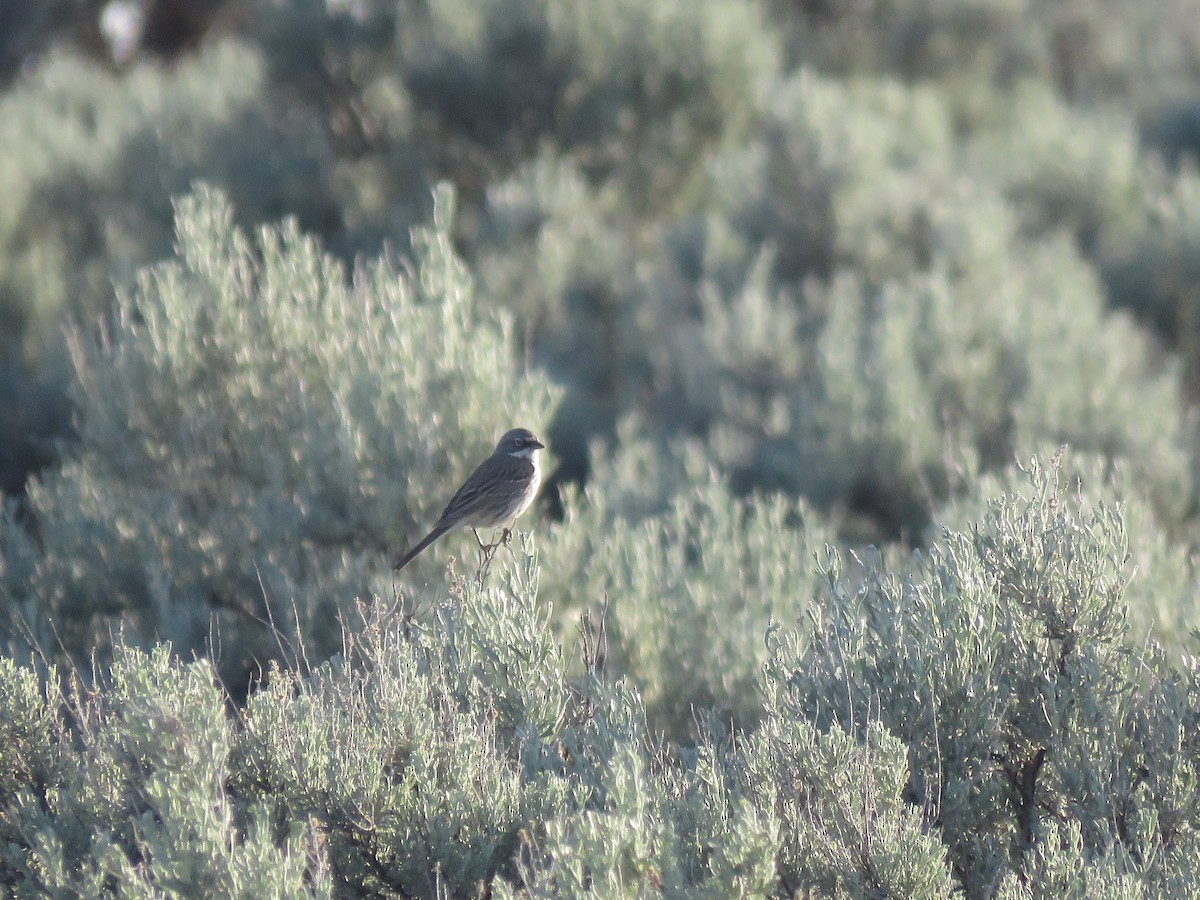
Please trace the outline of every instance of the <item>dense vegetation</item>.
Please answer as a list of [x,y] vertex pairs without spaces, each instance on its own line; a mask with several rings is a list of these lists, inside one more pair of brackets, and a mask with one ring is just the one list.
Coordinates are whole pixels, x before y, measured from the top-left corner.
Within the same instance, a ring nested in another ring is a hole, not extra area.
[[[1200,20],[1183,0],[803,2],[731,0],[232,0],[212,5],[153,0],[0,7],[0,486],[0,885],[15,896],[265,896],[1173,898],[1200,894],[1200,702],[1196,410],[1200,363]],[[393,554],[422,534],[468,469],[516,423],[547,438],[552,476],[517,540],[481,568],[471,538],[453,534],[394,577]],[[105,44],[112,8],[143,14],[143,30]]]

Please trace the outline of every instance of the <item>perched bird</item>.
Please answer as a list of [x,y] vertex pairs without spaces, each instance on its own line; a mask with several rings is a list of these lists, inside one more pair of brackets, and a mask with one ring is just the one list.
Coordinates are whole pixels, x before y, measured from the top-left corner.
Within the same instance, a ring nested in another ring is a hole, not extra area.
[[506,540],[515,521],[530,505],[535,497],[541,481],[541,469],[537,452],[545,447],[530,430],[517,428],[506,432],[499,441],[492,455],[480,464],[449,501],[433,529],[394,565],[394,571],[400,570],[429,545],[446,533],[463,527],[495,529],[502,528]]

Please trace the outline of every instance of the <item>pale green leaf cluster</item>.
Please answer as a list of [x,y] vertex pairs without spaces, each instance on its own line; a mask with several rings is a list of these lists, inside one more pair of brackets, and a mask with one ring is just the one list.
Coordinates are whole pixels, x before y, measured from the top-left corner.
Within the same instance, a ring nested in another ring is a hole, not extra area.
[[171,640],[178,652],[208,651],[235,691],[244,689],[247,674],[305,634],[321,659],[337,648],[336,635],[317,623],[331,622],[385,570],[400,547],[434,521],[446,497],[447,473],[465,473],[517,421],[539,429],[554,396],[546,380],[522,375],[513,363],[511,321],[505,314],[477,307],[470,278],[450,244],[451,192],[440,193],[434,222],[413,233],[414,258],[404,266],[384,261],[359,267],[352,276],[292,222],[251,235],[233,225],[229,202],[204,189],[179,203],[176,259],[145,271],[98,336],[80,327],[70,337],[76,380],[80,444],[71,461],[29,488],[28,511],[38,524],[36,540],[15,517],[5,520],[0,585],[8,610],[5,633],[66,654],[78,665],[110,645],[116,627],[124,628],[128,642]]
[[852,531],[874,538],[917,534],[968,475],[1057,441],[1133,462],[1133,475],[1175,519],[1191,509],[1190,421],[1176,366],[1139,327],[1105,309],[1112,299],[1163,329],[1184,353],[1183,373],[1195,384],[1197,338],[1189,290],[1197,266],[1186,160],[1196,145],[1182,97],[1194,79],[1195,23],[1171,0],[1110,15],[1086,3],[1056,4],[1056,14],[1020,0],[808,7],[727,0],[522,0],[385,4],[259,0],[235,38],[223,37],[167,70],[139,60],[117,76],[64,51],[40,61],[5,94],[4,166],[14,199],[0,228],[0,297],[33,364],[0,378],[19,440],[8,450],[8,483],[52,458],[47,438],[66,431],[62,404],[46,422],[40,408],[70,376],[44,341],[67,309],[89,330],[115,285],[130,286],[140,265],[169,254],[169,199],[200,177],[232,197],[242,223],[293,215],[343,261],[375,258],[429,216],[429,187],[446,178],[459,186],[464,209],[453,234],[487,298],[512,314],[522,365],[542,367],[568,394],[548,424],[568,480],[587,476],[590,443],[633,415],[660,445],[699,438],[736,492],[782,490],[847,515]]
[[19,763],[26,771],[3,792],[3,885],[16,896],[99,896],[112,891],[126,896],[331,897],[330,869],[321,855],[318,832],[303,822],[278,835],[264,811],[239,801],[230,791],[230,754],[238,735],[208,662],[181,664],[164,644],[150,653],[121,648],[96,692],[77,686],[62,694],[54,688],[55,672],[39,687],[32,672],[4,660],[0,668],[0,715],[19,729],[27,716],[41,720],[42,728],[4,745],[5,768]]
[[[191,51],[110,68],[65,36],[41,56],[11,57],[50,16],[0,7],[0,643],[0,891],[20,896],[811,897],[1185,897],[1200,893],[1200,676],[1197,667],[1195,388],[1200,384],[1200,211],[1199,19],[1184,0],[1008,0],[782,3],[760,0],[246,1]],[[480,566],[471,532],[448,534],[397,576],[389,564],[429,529],[455,487],[514,424],[545,438],[547,486],[513,542]]]
[[1089,884],[1114,896],[1136,884],[1140,896],[1168,897],[1193,882],[1200,851],[1190,823],[1200,809],[1195,679],[1190,661],[1175,669],[1155,646],[1143,649],[1129,640],[1129,585],[1137,564],[1117,505],[1073,493],[1057,463],[1045,469],[1035,461],[1021,493],[998,495],[984,515],[962,530],[948,530],[906,573],[891,572],[877,560],[850,577],[832,555],[826,568],[832,601],[822,607],[810,636],[781,635],[772,647],[767,708],[863,736],[878,722],[907,749],[909,802],[942,832],[955,874],[970,896],[1022,896],[1032,880],[1038,896],[1065,878],[1076,896]]
[[0,721],[43,723],[0,751],[5,766],[24,764],[3,786],[4,884],[19,896],[55,893],[215,896],[458,896],[493,891],[502,896],[623,896],[644,891],[680,896],[774,896],[780,825],[771,806],[759,806],[733,776],[743,768],[737,748],[712,735],[680,760],[661,755],[636,690],[600,680],[590,666],[573,678],[535,590],[536,560],[523,548],[516,564],[497,567],[495,583],[460,582],[440,598],[424,623],[381,601],[363,605],[356,630],[345,632],[345,653],[307,674],[275,668],[244,710],[232,715],[207,663],[181,664],[163,646],[151,653],[121,648],[98,693],[81,686],[56,691],[53,671],[45,681],[8,661],[0,669]]
[[[24,350],[32,355],[55,334],[63,312],[89,320],[110,307],[113,285],[131,285],[140,266],[164,257],[171,250],[172,197],[187,190],[198,176],[219,183],[237,201],[240,215],[252,220],[287,212],[309,219],[317,219],[320,159],[300,155],[294,135],[255,108],[266,82],[265,61],[254,48],[229,41],[176,68],[167,78],[157,66],[143,65],[118,78],[72,55],[54,54],[0,100],[1,193],[7,198],[0,212],[0,284],[3,288],[5,314],[24,330]],[[264,182],[258,175],[266,155],[286,177]]]
[[[595,641],[562,639],[536,583],[542,568],[526,538],[478,577],[456,580],[419,615],[406,603],[378,598],[362,604],[342,632],[343,652],[308,672],[275,666],[241,710],[229,706],[208,662],[182,663],[164,645],[150,652],[119,646],[93,687],[4,661],[0,668],[0,794],[4,885],[18,896],[58,893],[212,896],[459,896],[483,892],[504,897],[1050,897],[1176,897],[1194,894],[1200,846],[1200,679],[1193,659],[1174,667],[1157,648],[1128,641],[1126,593],[1137,560],[1117,505],[1081,497],[1057,460],[1029,467],[1021,492],[997,494],[985,511],[904,564],[859,556],[845,572],[831,547],[823,558],[818,597],[792,596],[805,621],[763,630],[769,649],[757,728],[730,730],[713,711],[695,711],[696,733],[686,744],[663,743],[635,686],[606,672]],[[751,521],[732,529],[743,562],[776,559]],[[749,510],[712,492],[706,516]],[[666,511],[655,543],[669,549],[675,513]],[[775,536],[801,547],[804,534],[779,527]],[[704,568],[695,564],[686,577],[701,584]]]
[[737,499],[709,473],[708,480],[676,495],[664,510],[642,519],[632,519],[617,499],[598,491],[570,500],[565,521],[541,545],[558,561],[554,575],[543,576],[543,593],[553,597],[556,607],[576,617],[583,610],[591,627],[600,628],[607,671],[636,683],[653,727],[680,738],[693,732],[697,716],[713,709],[747,727],[760,716],[759,674],[767,656],[764,635],[774,622],[798,623],[815,600],[822,584],[814,572],[814,559],[833,537],[825,523],[808,508],[776,498]]
[[[981,133],[970,155],[957,145],[953,109],[935,90],[885,81],[840,80],[802,69],[772,86],[745,140],[715,149],[691,216],[629,231],[626,196],[614,180],[593,186],[575,158],[542,154],[491,192],[478,267],[486,282],[536,327],[535,346],[553,374],[567,383],[572,399],[557,416],[567,453],[579,453],[580,434],[616,431],[615,422],[632,415],[640,437],[700,435],[710,459],[738,489],[769,489],[804,495],[823,507],[841,505],[872,527],[911,532],[923,528],[934,508],[976,471],[994,469],[1043,445],[1061,443],[1129,461],[1137,481],[1171,520],[1187,514],[1192,498],[1191,425],[1179,393],[1179,372],[1133,322],[1106,309],[1103,281],[1083,240],[1087,217],[1144,243],[1146,210],[1164,188],[1127,142],[1118,148],[1072,145],[1080,160],[1054,150],[1056,138],[1081,131],[1063,110],[1041,111],[1046,145],[1020,171],[1013,148]],[[1029,195],[1048,206],[1038,220],[1027,211]],[[1073,179],[1054,177],[1051,163],[1071,168]],[[1101,135],[1101,121],[1088,119],[1085,137]],[[1040,114],[1028,101],[1019,108],[1032,119]],[[1054,202],[1049,186],[1070,196]],[[1113,162],[1098,168],[1090,154]],[[1048,187],[1025,189],[1025,178]]]

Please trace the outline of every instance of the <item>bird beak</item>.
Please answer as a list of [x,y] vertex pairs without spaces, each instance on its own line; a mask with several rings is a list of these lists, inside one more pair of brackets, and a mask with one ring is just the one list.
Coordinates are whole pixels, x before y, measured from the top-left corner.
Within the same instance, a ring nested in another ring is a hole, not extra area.
[[535,449],[544,449],[545,445],[535,438],[531,441],[530,446]]

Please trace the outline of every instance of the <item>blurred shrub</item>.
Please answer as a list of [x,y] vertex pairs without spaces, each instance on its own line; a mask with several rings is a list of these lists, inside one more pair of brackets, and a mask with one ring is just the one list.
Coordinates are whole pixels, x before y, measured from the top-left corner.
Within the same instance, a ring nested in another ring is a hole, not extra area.
[[[77,689],[61,696],[7,659],[0,660],[0,721],[37,724],[16,744],[6,741],[2,753],[6,768],[20,761],[20,777],[3,791],[3,883],[13,896],[99,896],[109,892],[146,896],[165,891],[194,890],[202,884],[206,894],[231,897],[331,897],[330,873],[320,854],[319,834],[307,823],[297,821],[288,833],[277,835],[262,812],[241,806],[228,790],[230,751],[235,733],[209,663],[179,664],[164,645],[151,653],[118,648],[112,669],[104,673],[102,692],[94,694]],[[71,734],[62,717],[64,704],[70,704]]]
[[[589,443],[633,415],[663,444],[699,437],[736,493],[780,490],[850,514],[850,531],[871,538],[918,534],[963,472],[1006,464],[1019,449],[1063,439],[1106,454],[1141,460],[1158,502],[1186,509],[1191,495],[1175,380],[1124,321],[1105,317],[1101,282],[1123,302],[1191,333],[1186,182],[1158,176],[1129,115],[1073,109],[1037,75],[1046,64],[1025,23],[1043,13],[1000,0],[955,7],[919,2],[861,10],[806,3],[782,19],[792,31],[772,29],[758,3],[494,0],[485,3],[363,4],[262,0],[238,41],[216,43],[167,72],[137,65],[124,77],[105,76],[63,54],[39,65],[9,96],[14,202],[7,234],[0,222],[0,291],[31,362],[16,368],[18,400],[67,379],[36,360],[65,303],[87,323],[108,304],[110,282],[128,287],[139,265],[167,254],[168,196],[199,175],[223,188],[248,223],[290,212],[340,258],[375,254],[427,215],[429,183],[449,177],[466,198],[454,237],[492,302],[512,312],[528,363],[542,367],[568,394],[550,429],[565,480],[586,477]],[[907,41],[921,63],[915,70],[888,52],[861,66],[848,54],[837,65],[813,43],[798,66],[785,71],[780,45],[802,46],[811,25],[832,41]],[[953,73],[976,64],[1005,89],[964,101]],[[1104,34],[1110,22],[1073,5],[1062,14]],[[13,452],[16,473],[42,460],[28,439]],[[1187,81],[1181,57],[1165,67]]]
[[1100,262],[1112,298],[1155,327],[1159,332],[1182,356],[1190,395],[1194,397],[1200,389],[1200,260],[1200,225],[1196,213],[1200,199],[1200,178],[1193,169],[1185,169],[1177,177],[1154,179],[1145,192],[1145,212],[1136,231],[1129,235],[1117,236],[1104,247]]
[[605,491],[606,470],[601,468],[588,495],[570,498],[565,519],[540,541],[546,559],[554,559],[554,571],[543,574],[542,592],[553,598],[559,617],[585,615],[593,628],[601,628],[607,671],[638,686],[652,728],[684,741],[698,719],[713,712],[745,729],[754,726],[761,706],[757,682],[767,653],[762,637],[774,621],[797,622],[805,616],[820,584],[814,571],[814,557],[832,537],[824,523],[804,506],[778,498],[735,499],[711,472],[696,475],[695,487],[681,488],[664,510],[645,517],[636,505],[626,506],[617,490]]
[[970,896],[991,896],[999,886],[1017,897],[1028,879],[1093,878],[1115,885],[1130,877],[1152,896],[1167,896],[1194,877],[1200,848],[1193,836],[1200,808],[1196,788],[1200,755],[1195,713],[1200,685],[1189,668],[1174,670],[1154,647],[1142,654],[1128,645],[1127,585],[1136,565],[1118,509],[1100,500],[1084,503],[1068,491],[1058,468],[1033,465],[1024,494],[1003,495],[992,501],[987,515],[962,531],[946,531],[907,578],[869,564],[863,578],[843,580],[836,557],[828,565],[831,600],[822,606],[814,633],[802,640],[784,635],[774,641],[769,676],[768,716],[794,717],[862,735],[877,720],[908,749],[910,799],[943,834],[954,870]]
[[1196,286],[1200,276],[1200,235],[1195,216],[1198,179],[1179,146],[1186,140],[1187,118],[1183,111],[1173,121],[1151,122],[1141,133],[1131,111],[1115,108],[1081,110],[1073,108],[1043,85],[1026,84],[991,113],[965,146],[973,169],[996,184],[1011,203],[1023,231],[1032,236],[1067,232],[1101,278],[1109,302],[1132,312],[1182,353],[1191,396],[1200,384],[1200,332]]
[[62,391],[71,376],[60,334],[68,317],[88,329],[112,308],[113,289],[130,290],[139,267],[169,255],[172,220],[171,197],[186,191],[197,176],[216,181],[235,199],[242,221],[257,222],[293,214],[309,227],[332,232],[339,216],[329,177],[327,147],[309,122],[259,106],[264,83],[263,61],[255,49],[225,42],[167,72],[156,66],[140,65],[121,76],[66,53],[52,54],[0,99],[0,192],[6,199],[0,212],[0,364],[4,370],[5,407],[16,416],[14,439],[0,447],[5,490],[20,490],[27,474],[51,460],[54,441],[67,435],[69,413]]
[[[619,184],[629,216],[652,216],[681,206],[713,146],[739,139],[755,114],[757,99],[779,68],[778,42],[756,5],[727,0],[645,3],[640,0],[487,0],[480,2],[357,4],[303,0],[262,0],[247,34],[265,50],[274,92],[323,123],[337,155],[337,179],[346,223],[358,238],[349,250],[363,249],[403,231],[413,221],[412,203],[424,200],[412,172],[454,181],[472,211],[492,186],[547,147],[572,156],[593,181]],[[459,225],[468,240],[479,224],[469,215]]]
[[971,0],[957,3],[944,0],[891,0],[885,3],[860,4],[843,0],[772,0],[770,5],[785,27],[789,56],[836,74],[892,74],[911,80],[937,82],[969,103],[1017,81],[1032,79],[1044,82],[1066,99],[1084,105],[1107,99],[1133,104],[1148,110],[1196,90],[1198,26],[1188,0],[1152,0],[1148,2],[1073,0],[1052,4],[1015,0]]
[[[624,291],[641,248],[640,231],[657,231],[659,217],[687,212],[704,189],[707,161],[717,148],[741,143],[779,66],[778,42],[756,6],[727,0],[692,2],[493,0],[483,3],[363,5],[264,2],[255,30],[273,63],[274,85],[286,96],[304,95],[329,128],[339,152],[339,181],[355,199],[343,205],[348,226],[383,240],[406,228],[405,211],[412,202],[402,177],[414,167],[438,173],[459,186],[467,211],[458,224],[463,251],[494,299],[520,316],[531,357],[571,392],[552,433],[570,478],[584,475],[588,440],[611,433],[615,421],[644,389],[647,316],[638,309],[653,299]],[[541,232],[548,219],[568,230],[562,236]],[[603,195],[602,208],[589,208],[592,191]]]
[[762,809],[775,811],[780,827],[778,866],[781,884],[792,894],[814,893],[818,896],[947,898],[959,893],[946,860],[946,849],[922,821],[921,812],[907,801],[908,761],[903,743],[872,722],[861,740],[837,727],[821,733],[808,722],[790,717],[768,704],[768,716],[761,731],[752,738],[734,774]]
[[[1044,442],[1061,442],[1131,460],[1137,477],[1171,519],[1190,509],[1189,430],[1173,370],[1163,368],[1129,321],[1107,314],[1095,274],[1066,239],[1025,238],[1015,212],[1000,193],[969,177],[955,160],[948,116],[932,93],[884,84],[840,84],[802,72],[773,94],[760,140],[724,155],[713,168],[713,196],[723,198],[719,212],[659,239],[663,256],[613,291],[621,336],[634,328],[644,349],[642,367],[622,362],[619,372],[647,371],[639,382],[621,386],[644,411],[644,421],[700,434],[737,490],[778,489],[868,515],[866,534],[915,534],[965,471],[995,467]],[[555,216],[537,237],[538,246],[583,248],[595,242],[588,231],[572,236],[568,216]]]
[[552,392],[544,380],[521,378],[513,367],[511,325],[505,316],[476,309],[469,278],[448,242],[453,203],[444,191],[432,226],[414,232],[415,257],[401,268],[385,260],[359,267],[353,277],[290,222],[252,238],[233,225],[233,210],[224,197],[204,189],[179,204],[176,259],[145,271],[100,337],[78,329],[71,335],[81,442],[69,461],[28,490],[33,534],[9,516],[0,535],[7,638],[25,631],[45,649],[57,648],[78,662],[107,649],[119,621],[130,643],[168,638],[182,654],[209,648],[237,691],[247,670],[282,651],[277,633],[309,635],[320,659],[337,648],[326,624],[388,564],[393,549],[433,522],[449,489],[513,422],[536,423],[552,409]]
[[[756,95],[779,66],[776,42],[755,6],[727,0],[646,4],[638,0],[552,2],[548,0],[488,0],[480,2],[415,3],[354,12],[332,3],[316,16],[292,19],[331,54],[315,64],[344,75],[343,83],[367,96],[409,94],[417,117],[432,117],[427,142],[451,160],[469,189],[503,174],[546,141],[576,155],[594,178],[616,177],[626,188],[626,198],[645,211],[667,209],[695,172],[707,148],[739,132],[754,112]],[[374,57],[364,65],[357,44],[370,46]],[[269,17],[267,28],[287,27],[285,17]],[[295,4],[283,0],[277,4],[281,13]],[[488,167],[480,173],[472,156]]]
[[[769,628],[761,725],[746,733],[699,713],[694,744],[662,744],[634,687],[601,677],[600,645],[582,640],[574,663],[551,627],[552,609],[538,595],[538,562],[527,539],[504,553],[485,579],[456,578],[418,618],[402,603],[373,600],[341,624],[342,654],[309,671],[275,667],[242,712],[231,714],[209,662],[180,663],[165,645],[149,653],[119,645],[91,688],[0,659],[0,880],[14,895],[171,892],[202,883],[223,896],[533,896],[899,896],[919,898],[1191,896],[1200,862],[1200,681],[1193,660],[1174,668],[1157,648],[1129,645],[1125,592],[1135,565],[1116,506],[1075,496],[1058,465],[1030,468],[1023,492],[995,497],[983,517],[945,530],[934,548],[897,567],[868,556],[848,579],[832,550],[823,559],[826,588],[815,605],[797,591],[802,627]],[[768,534],[743,524],[738,555],[783,577],[790,570]]]
[[1078,111],[1041,83],[1026,83],[993,112],[966,145],[975,169],[999,185],[1014,205],[1024,227],[1040,234],[1063,228],[1073,234],[1082,250],[1092,256],[1107,243],[1125,238],[1142,224],[1147,188],[1153,184],[1154,163],[1141,146],[1136,126],[1129,113],[1110,109]]
[[[403,241],[408,228],[427,217],[429,184],[450,177],[471,201],[543,143],[567,147],[595,178],[616,178],[624,198],[650,210],[671,209],[700,171],[709,148],[740,136],[757,107],[756,99],[779,65],[776,42],[758,15],[732,0],[650,5],[620,0],[598,7],[593,3],[403,4],[399,7],[264,1],[245,27],[245,42],[219,41],[169,70],[141,63],[120,77],[63,52],[39,63],[2,101],[0,139],[8,155],[7,224],[0,215],[0,308],[17,338],[11,343],[37,364],[67,312],[87,325],[110,307],[111,285],[128,288],[138,268],[169,253],[170,200],[197,179],[217,185],[234,199],[240,221],[256,223],[291,214],[342,257],[377,253],[385,241]],[[476,218],[468,215],[459,229],[470,235]],[[11,465],[36,465],[25,454]]]
[[577,479],[584,476],[590,440],[611,433],[621,412],[635,402],[649,377],[644,298],[637,296],[636,251],[624,229],[631,223],[622,192],[612,186],[594,189],[572,158],[541,155],[489,191],[479,240],[473,245],[474,267],[496,301],[512,311],[526,324],[530,354],[568,390],[570,399],[560,407],[554,428],[554,446]]
[[55,30],[68,24],[74,12],[78,18],[80,4],[72,3],[67,0],[47,0],[41,3],[7,3],[0,7],[0,86],[5,86],[21,69],[32,55],[43,48],[50,40]]
[[23,491],[29,474],[55,461],[60,443],[69,440],[72,411],[67,396],[69,385],[70,368],[66,360],[66,350],[56,342],[56,346],[44,348],[40,356],[26,363],[14,347],[0,353],[0,431],[6,438],[0,445],[0,495],[17,496]]
[[[1173,369],[1163,371],[1150,346],[1124,318],[1109,316],[1095,273],[1058,230],[1140,213],[1120,194],[1073,222],[1053,206],[1030,236],[1016,180],[991,185],[980,176],[984,150],[967,165],[959,158],[950,110],[934,91],[878,81],[841,83],[802,71],[770,92],[749,144],[721,149],[709,165],[703,212],[630,235],[619,190],[591,186],[573,162],[547,154],[492,191],[477,263],[481,276],[532,328],[532,350],[572,392],[556,430],[574,437],[573,453],[582,455],[580,433],[610,434],[617,420],[632,414],[640,435],[669,446],[676,435],[700,437],[735,491],[780,490],[852,513],[844,528],[871,538],[920,533],[932,512],[969,472],[994,468],[1045,442],[1061,442],[1133,461],[1134,472],[1171,520],[1191,509],[1189,431]],[[1030,190],[1041,203],[1052,186],[1074,210],[1077,195],[1099,203],[1084,175],[1077,191],[1046,174],[1047,189]],[[1043,160],[1057,160],[1049,140]],[[1123,170],[1132,179],[1127,145]],[[1095,178],[1109,192],[1110,177]]]
[[169,254],[172,217],[171,200],[200,176],[220,183],[236,202],[242,219],[253,222],[292,214],[311,228],[337,216],[314,138],[300,123],[269,117],[256,107],[264,85],[263,59],[255,50],[235,43],[224,43],[166,73],[148,64],[119,77],[64,53],[50,58],[0,100],[0,149],[6,160],[0,168],[0,189],[8,199],[0,216],[0,295],[10,326],[26,333],[22,350],[33,353],[55,331],[64,310],[87,324],[110,308],[113,286],[130,287],[140,266]]
[[971,0],[961,3],[947,3],[940,0],[893,0],[868,6],[840,0],[773,0],[772,6],[787,25],[789,55],[834,73],[887,73],[913,80],[947,78],[951,73],[968,82],[1001,80],[1016,64],[1027,63],[1023,20],[1032,14],[1025,0]]
[[[1129,640],[1139,646],[1151,639],[1162,646],[1177,661],[1194,651],[1194,638],[1190,633],[1200,621],[1195,563],[1191,549],[1172,528],[1165,526],[1146,496],[1138,491],[1128,463],[1113,462],[1100,456],[1060,450],[1056,453],[1047,449],[1039,458],[1053,460],[1061,492],[1084,511],[1103,506],[1119,509],[1133,570],[1121,596],[1128,610]],[[973,479],[966,494],[938,510],[934,530],[966,531],[972,523],[985,518],[994,499],[1003,496],[1035,498],[1028,468],[1016,465]]]

